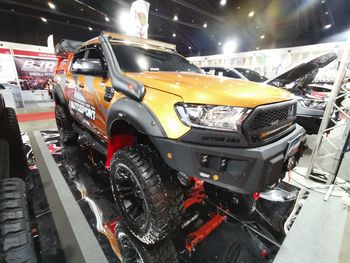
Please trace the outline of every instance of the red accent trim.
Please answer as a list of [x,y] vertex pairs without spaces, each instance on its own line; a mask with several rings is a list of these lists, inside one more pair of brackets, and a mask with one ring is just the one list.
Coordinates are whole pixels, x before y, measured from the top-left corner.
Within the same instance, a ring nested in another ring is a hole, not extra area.
[[114,153],[118,150],[128,146],[132,146],[134,143],[134,136],[129,134],[121,134],[117,135],[110,137],[108,141],[107,158],[105,166],[105,168],[109,169],[111,159]]
[[206,196],[204,192],[203,186],[204,182],[201,180],[191,177],[193,178],[191,178],[194,183],[194,187],[193,190],[188,199],[185,200],[184,204],[184,208],[187,209],[194,204],[199,203],[199,204],[203,202],[203,200]]
[[254,200],[258,200],[260,197],[260,193],[258,192],[256,192],[252,194],[252,196]]
[[22,114],[17,114],[17,116],[18,122],[22,122],[37,121],[41,120],[54,119],[55,117],[55,113],[53,112],[38,112],[34,113]]
[[191,233],[187,236],[188,240],[186,242],[186,249],[191,252],[196,245],[205,238],[215,229],[223,222],[226,220],[227,216],[225,214],[224,216],[219,213],[218,213],[214,216],[205,224],[199,229],[192,233]]
[[20,50],[13,50],[14,55],[24,56],[39,57],[56,58],[55,54],[51,53],[39,52],[32,51]]
[[112,220],[108,223],[106,225],[110,230],[113,234],[114,236],[115,230],[115,229],[117,225],[121,220],[121,218],[119,217],[117,218]]
[[266,249],[262,249],[261,254],[261,255],[263,258],[267,258],[267,250]]
[[4,48],[0,48],[0,54],[11,54],[10,49]]

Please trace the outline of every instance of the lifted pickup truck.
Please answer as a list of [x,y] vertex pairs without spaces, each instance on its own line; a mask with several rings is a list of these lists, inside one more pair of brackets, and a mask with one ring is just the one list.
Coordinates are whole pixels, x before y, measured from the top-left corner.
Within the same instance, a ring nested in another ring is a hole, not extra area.
[[83,43],[63,40],[56,47],[56,53],[59,59],[54,85],[57,125],[63,143],[85,142],[105,156],[105,167],[110,170],[110,181],[115,200],[126,226],[138,239],[147,244],[153,244],[165,238],[178,224],[184,205],[183,189],[197,188],[206,184],[228,191],[244,194],[250,194],[267,190],[284,177],[286,171],[294,167],[302,154],[305,130],[295,123],[296,115],[296,103],[288,91],[261,84],[206,75],[176,52],[173,45],[156,41],[104,32],[98,37]]

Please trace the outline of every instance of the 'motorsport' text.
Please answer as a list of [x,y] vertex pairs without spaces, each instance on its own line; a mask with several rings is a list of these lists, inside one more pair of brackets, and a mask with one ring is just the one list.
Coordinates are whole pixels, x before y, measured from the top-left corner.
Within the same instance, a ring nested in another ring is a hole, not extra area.
[[82,101],[78,100],[70,100],[70,106],[73,111],[76,111],[82,114],[86,117],[95,121],[96,115],[95,107],[92,106]]

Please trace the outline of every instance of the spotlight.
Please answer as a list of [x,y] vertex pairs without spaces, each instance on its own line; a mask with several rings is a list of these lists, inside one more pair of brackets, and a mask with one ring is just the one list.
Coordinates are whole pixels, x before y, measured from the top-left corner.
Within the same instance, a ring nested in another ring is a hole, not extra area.
[[221,6],[225,6],[227,2],[226,0],[221,0],[220,3]]
[[250,13],[249,11],[248,17],[250,17],[250,18],[254,16],[255,14],[254,10],[253,12],[252,10]]
[[173,19],[174,21],[178,21],[178,16],[176,15],[174,15]]
[[52,2],[48,2],[48,6],[52,9],[56,9],[55,3],[54,5]]
[[260,39],[264,39],[265,37],[265,35],[261,35],[260,38]]
[[174,33],[173,32],[172,37],[176,37],[176,33]]
[[124,32],[127,32],[131,22],[132,22],[130,18],[130,12],[125,10],[124,10],[119,13],[119,21],[118,19],[120,29]]
[[41,17],[41,20],[46,23],[47,21],[47,19],[43,17]]
[[332,24],[328,24],[324,26],[324,29],[328,29],[332,27]]
[[217,43],[219,47],[220,46],[223,44],[220,42]]
[[206,21],[203,25],[204,28],[207,28],[207,24]]
[[190,50],[193,48],[190,46],[187,48]]
[[91,32],[93,29],[92,27],[88,27],[88,28]]
[[223,45],[223,53],[227,55],[233,53],[236,49],[237,45],[236,41],[232,40],[228,41]]
[[106,15],[105,20],[107,22],[111,21],[110,20]]

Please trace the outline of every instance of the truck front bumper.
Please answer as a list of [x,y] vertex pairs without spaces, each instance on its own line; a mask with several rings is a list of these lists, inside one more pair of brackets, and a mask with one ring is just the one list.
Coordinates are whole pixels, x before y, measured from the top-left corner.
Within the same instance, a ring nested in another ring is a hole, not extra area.
[[287,151],[291,142],[298,137],[303,138],[298,150],[293,156],[294,162],[298,161],[302,154],[303,148],[305,131],[301,126],[297,125],[294,131],[279,140],[264,146],[253,148],[232,148],[226,147],[206,146],[169,139],[153,137],[151,139],[153,143],[168,166],[173,169],[188,175],[227,189],[236,192],[246,194],[265,191],[270,186],[278,182],[285,175],[287,164],[291,157],[286,157]]

